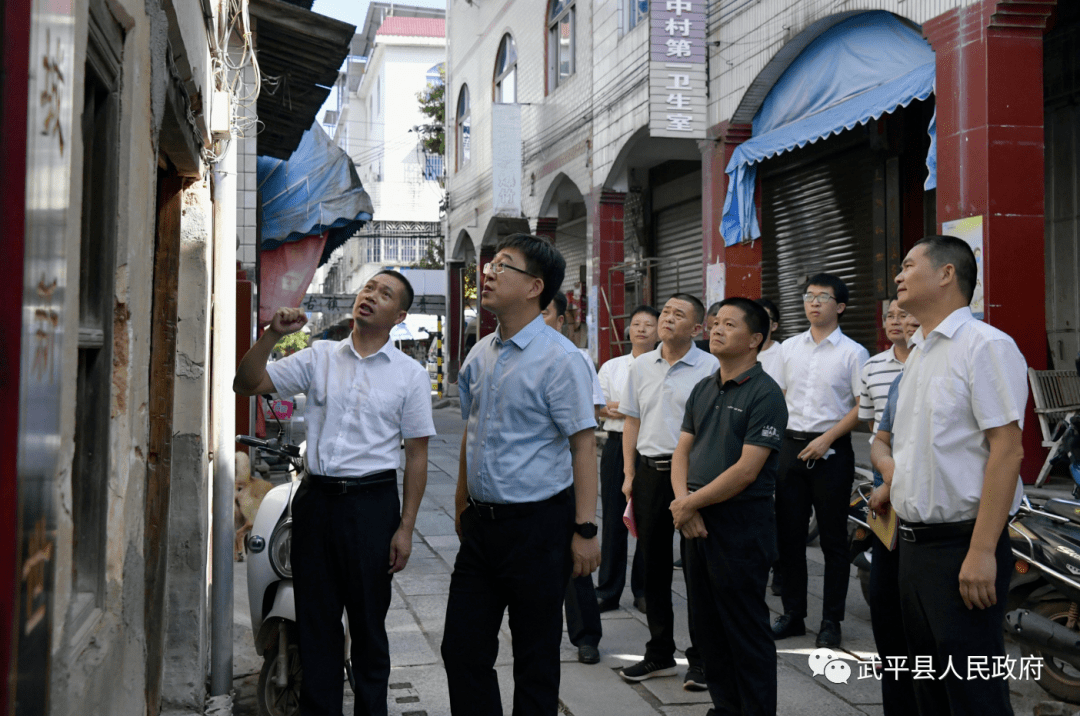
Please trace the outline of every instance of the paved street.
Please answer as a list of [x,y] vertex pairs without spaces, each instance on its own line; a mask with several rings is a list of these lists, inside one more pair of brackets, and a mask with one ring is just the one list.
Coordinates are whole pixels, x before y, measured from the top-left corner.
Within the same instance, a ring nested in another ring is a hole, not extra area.
[[[453,524],[453,500],[462,423],[455,407],[434,411],[439,435],[431,440],[428,487],[418,519],[413,554],[407,568],[395,578],[392,605],[387,619],[393,667],[390,683],[390,713],[402,716],[449,716],[445,671],[439,655],[448,586],[458,543]],[[681,674],[687,662],[680,657],[680,675],[631,685],[621,680],[616,670],[641,658],[648,633],[644,615],[633,609],[628,586],[622,609],[603,614],[602,663],[588,667],[577,662],[576,650],[563,635],[561,699],[564,713],[577,715],[666,716],[702,716],[708,708],[708,694],[683,691]],[[852,663],[849,683],[832,684],[822,676],[814,678],[808,664],[815,634],[779,642],[779,715],[808,714],[853,715],[882,713],[879,683],[872,679],[860,679],[856,661],[875,653],[867,608],[853,569],[840,657]],[[254,652],[247,609],[245,565],[236,564],[235,685],[237,692],[235,715],[256,715],[255,691],[261,660]],[[822,559],[816,544],[808,548],[810,587],[808,628],[815,629],[820,620]],[[512,690],[510,633],[504,620],[497,666],[506,713],[510,713]],[[1030,714],[1039,702],[1051,699],[1032,681],[1015,681],[1012,688],[1015,713]],[[687,646],[685,586],[681,573],[676,571],[673,589],[676,617],[676,643],[681,649]],[[771,611],[781,611],[780,598],[768,596]],[[351,693],[347,687],[345,714],[352,714]],[[1019,650],[1011,647],[1012,656],[1019,658]]]

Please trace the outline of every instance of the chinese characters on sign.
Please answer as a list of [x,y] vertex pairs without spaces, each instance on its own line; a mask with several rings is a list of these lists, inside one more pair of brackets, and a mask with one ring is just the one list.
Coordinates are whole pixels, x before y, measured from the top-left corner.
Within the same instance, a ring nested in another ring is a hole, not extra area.
[[492,211],[495,216],[519,217],[522,213],[521,204],[522,150],[521,137],[521,106],[517,104],[503,104],[497,103],[492,106]]
[[706,122],[706,0],[654,0],[651,11],[650,50],[650,136],[657,137],[705,138]]

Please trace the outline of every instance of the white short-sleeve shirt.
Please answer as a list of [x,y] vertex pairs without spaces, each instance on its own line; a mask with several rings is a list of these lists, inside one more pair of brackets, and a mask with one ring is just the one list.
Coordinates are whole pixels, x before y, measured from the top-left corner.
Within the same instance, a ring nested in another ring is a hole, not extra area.
[[[900,383],[892,440],[895,469],[890,499],[901,520],[920,523],[959,522],[977,517],[989,451],[984,431],[1016,421],[1022,429],[1027,396],[1027,365],[1011,336],[974,318],[967,306],[952,313],[924,339],[921,328],[912,338],[916,346],[909,357]],[[1016,513],[1023,495],[1022,485],[1018,475],[1010,513]]]
[[865,348],[848,337],[838,327],[820,343],[815,343],[810,329],[782,342],[783,380],[776,380],[785,394],[789,414],[788,429],[801,432],[822,433],[832,428],[856,406],[861,390],[861,369],[870,356]]
[[434,436],[429,378],[424,367],[388,342],[377,352],[363,359],[356,351],[350,336],[341,341],[317,341],[310,347],[266,366],[278,395],[287,397],[299,393],[307,394],[306,414],[307,438],[306,465],[311,473],[336,477],[360,477],[399,467],[401,458],[400,439]]
[[758,360],[762,365],[763,370],[779,384],[782,385],[784,366],[781,345],[779,341],[773,341],[772,345],[767,349],[763,350],[758,353]]
[[661,457],[673,454],[678,441],[685,412],[686,401],[696,384],[719,369],[719,360],[692,344],[689,351],[672,366],[662,356],[662,346],[640,356],[632,362],[619,410],[627,416],[639,418],[640,424],[636,449],[642,456]]
[[[631,353],[610,359],[601,366],[598,375],[599,382],[606,402],[611,401],[620,401],[625,388],[630,364],[635,359]],[[603,429],[609,432],[623,432],[625,419],[609,419],[604,420]]]

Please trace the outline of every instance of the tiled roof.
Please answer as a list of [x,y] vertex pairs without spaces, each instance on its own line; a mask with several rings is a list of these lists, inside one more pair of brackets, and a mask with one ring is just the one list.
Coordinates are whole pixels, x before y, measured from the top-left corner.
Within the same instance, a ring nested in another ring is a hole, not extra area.
[[445,19],[439,18],[423,18],[391,16],[385,18],[376,34],[397,36],[441,38],[445,38]]

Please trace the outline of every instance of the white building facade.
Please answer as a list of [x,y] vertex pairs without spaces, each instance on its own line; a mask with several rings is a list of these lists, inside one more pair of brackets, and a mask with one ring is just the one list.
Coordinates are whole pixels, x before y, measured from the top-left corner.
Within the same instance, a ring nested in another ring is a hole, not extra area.
[[446,48],[445,23],[443,10],[373,3],[364,30],[355,37],[354,52],[338,84],[340,110],[336,112],[333,135],[335,142],[347,151],[374,206],[374,217],[317,276],[325,293],[356,293],[375,272],[385,268],[407,268],[424,258],[431,241],[442,241],[440,210],[443,172],[442,157],[425,151],[417,127],[432,121],[421,113],[418,94],[441,82],[440,69],[444,65]]

